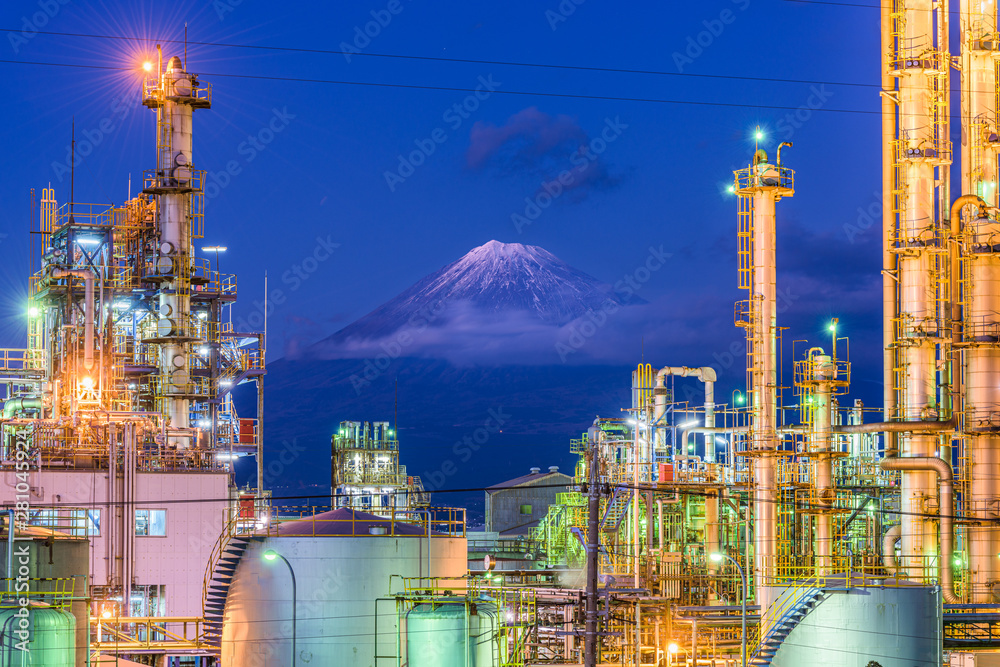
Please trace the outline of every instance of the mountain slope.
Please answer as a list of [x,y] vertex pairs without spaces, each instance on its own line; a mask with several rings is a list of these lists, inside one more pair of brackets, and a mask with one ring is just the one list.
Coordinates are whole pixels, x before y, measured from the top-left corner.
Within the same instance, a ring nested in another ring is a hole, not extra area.
[[611,287],[572,267],[542,248],[514,243],[506,244],[494,240],[472,250],[460,259],[429,275],[355,322],[314,346],[316,352],[341,344],[383,338],[406,328],[443,327],[456,320],[472,319],[479,323],[494,323],[516,316],[523,316],[535,324],[558,327],[586,314],[588,310],[598,310],[609,301],[619,305],[625,304]]

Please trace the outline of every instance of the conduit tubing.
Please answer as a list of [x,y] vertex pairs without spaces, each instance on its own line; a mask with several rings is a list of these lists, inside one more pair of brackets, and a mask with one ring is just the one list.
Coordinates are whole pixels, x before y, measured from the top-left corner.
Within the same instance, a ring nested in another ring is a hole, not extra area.
[[891,576],[896,576],[898,569],[898,565],[895,558],[895,544],[900,540],[902,526],[898,524],[889,528],[884,535],[882,546],[883,552],[882,557],[884,566]]
[[[689,377],[695,377],[704,384],[705,398],[705,427],[710,428],[715,426],[714,384],[717,379],[716,371],[710,367],[695,368],[684,366],[680,367],[663,367],[657,373],[654,380],[654,387],[665,388],[665,380],[666,376]],[[662,392],[654,395],[654,425],[659,426],[666,412],[666,394]],[[706,444],[706,455],[714,462],[714,447],[710,449]]]
[[945,602],[952,604],[962,602],[955,592],[951,566],[954,538],[954,528],[953,523],[954,511],[953,472],[950,464],[938,457],[887,457],[880,462],[881,470],[890,470],[928,472],[934,472],[938,475],[939,485],[939,533],[940,555],[939,561],[940,583]]
[[86,269],[53,269],[50,274],[53,278],[76,277],[85,280],[85,317],[84,368],[89,373],[94,366],[94,326],[95,318],[94,289],[96,276],[94,272]]
[[896,433],[926,431],[937,432],[953,430],[957,425],[957,421],[954,415],[951,419],[944,421],[929,420],[917,421],[885,422],[872,422],[860,424],[832,426],[833,433],[851,434],[874,433],[885,432]]

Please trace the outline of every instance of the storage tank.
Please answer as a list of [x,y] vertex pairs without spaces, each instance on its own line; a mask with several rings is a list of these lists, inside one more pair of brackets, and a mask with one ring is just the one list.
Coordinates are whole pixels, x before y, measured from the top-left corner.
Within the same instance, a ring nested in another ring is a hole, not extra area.
[[17,647],[23,638],[13,633],[21,628],[20,608],[4,606],[0,611],[0,636],[4,647],[0,653],[0,667],[22,667],[22,665],[43,665],[47,667],[73,667],[77,664],[75,643],[76,621],[71,613],[42,605],[29,605],[27,625],[31,634],[23,651]]
[[[467,562],[466,537],[435,533],[428,539],[426,527],[343,508],[303,520],[281,524],[276,533],[252,537],[234,569],[226,597],[223,620],[221,659],[223,667],[291,667],[293,637],[298,665],[317,664],[344,667],[374,667],[377,647],[379,657],[396,655],[399,623],[395,603],[390,594],[403,588],[400,577],[465,577]],[[289,566],[294,573],[296,586],[295,626],[292,622],[292,581]],[[287,560],[287,566],[281,559],[265,560],[262,555],[271,550]]]
[[883,667],[912,667],[916,665],[940,665],[942,661],[942,635],[941,596],[939,587],[912,585],[886,580],[886,586],[843,589],[837,588],[827,589],[824,597],[792,630],[777,651],[771,664],[775,667],[800,667],[804,665],[822,665],[826,667],[864,667],[873,660]]
[[[27,526],[15,529],[14,568],[17,577],[26,561],[29,592],[33,594],[49,592],[58,592],[63,594],[49,598],[43,595],[39,599],[44,602],[59,603],[72,591],[72,601],[68,607],[75,619],[76,637],[73,643],[76,647],[76,664],[86,664],[89,641],[89,613],[87,584],[89,580],[90,566],[89,560],[90,552],[88,539],[37,526]],[[6,528],[0,537],[0,578],[6,578],[7,558]],[[19,549],[28,551],[26,557],[21,555]]]
[[416,606],[406,614],[405,649],[408,667],[494,667],[499,664],[498,621],[496,605],[483,601],[469,603],[430,601]]

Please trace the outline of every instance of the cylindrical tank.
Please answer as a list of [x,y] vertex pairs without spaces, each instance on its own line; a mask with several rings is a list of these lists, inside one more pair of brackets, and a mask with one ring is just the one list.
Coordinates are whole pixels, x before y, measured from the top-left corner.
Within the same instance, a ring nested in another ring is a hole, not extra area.
[[471,640],[478,634],[478,626],[475,633],[471,626],[472,616],[468,612],[465,603],[447,603],[441,604],[426,603],[418,605],[408,612],[406,618],[406,653],[408,667],[475,667],[477,657]]
[[[349,533],[338,532],[338,519],[321,518],[304,522],[303,530],[317,535],[296,536],[287,523],[280,530],[282,534],[252,540],[239,561],[227,593],[222,634],[222,667],[291,667],[293,631],[297,656],[296,665],[328,664],[340,667],[372,667],[376,653],[381,656],[395,655],[398,636],[398,618],[391,594],[401,589],[401,577],[441,577],[459,579],[467,573],[467,538],[436,534],[429,539],[419,527],[390,522],[362,513],[342,508],[326,514],[344,518],[340,526],[349,526]],[[271,549],[287,560],[296,577],[295,614],[297,622],[293,627],[292,577],[282,559],[264,560],[263,554]]]
[[0,610],[0,634],[3,644],[0,654],[0,667],[20,667],[24,665],[43,665],[47,667],[73,667],[78,664],[75,660],[75,641],[76,623],[73,615],[62,610],[40,606],[32,605],[28,608],[27,628],[31,634],[26,642],[14,632],[22,629],[20,609],[16,607],[5,607]]
[[[75,619],[76,637],[73,643],[76,648],[76,664],[85,664],[89,642],[89,612],[87,587],[90,569],[89,556],[89,541],[85,538],[66,535],[46,529],[29,526],[15,532],[16,538],[14,553],[14,576],[27,576],[29,592],[33,594],[49,592],[67,593],[72,591],[73,600],[68,607]],[[0,571],[3,579],[7,577],[7,543],[5,534],[0,536]],[[52,602],[63,601],[61,596],[54,596]],[[20,568],[26,565],[28,569],[26,573]],[[4,586],[0,580],[0,589]]]
[[908,667],[940,664],[942,652],[942,628],[940,591],[939,587],[895,585],[888,581],[884,587],[855,588],[830,592],[798,623],[781,644],[771,664],[775,667],[800,667],[804,665],[822,665],[826,667],[864,667],[874,661],[884,667]]
[[499,664],[499,646],[497,635],[499,623],[497,605],[487,602],[430,602],[417,605],[407,613],[405,633],[406,658],[408,667],[494,667]]

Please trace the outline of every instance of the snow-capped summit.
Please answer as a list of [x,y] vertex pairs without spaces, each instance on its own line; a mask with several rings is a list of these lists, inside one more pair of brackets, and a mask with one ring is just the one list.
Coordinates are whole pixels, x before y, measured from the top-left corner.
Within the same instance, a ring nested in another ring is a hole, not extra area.
[[560,326],[586,314],[588,310],[599,310],[610,301],[622,305],[623,301],[611,288],[589,275],[570,266],[543,248],[517,243],[504,243],[493,240],[470,251],[460,259],[425,277],[397,296],[317,345],[322,346],[381,338],[406,328],[445,327],[458,316],[474,313],[475,321],[502,321],[509,317],[529,318],[539,324]]

